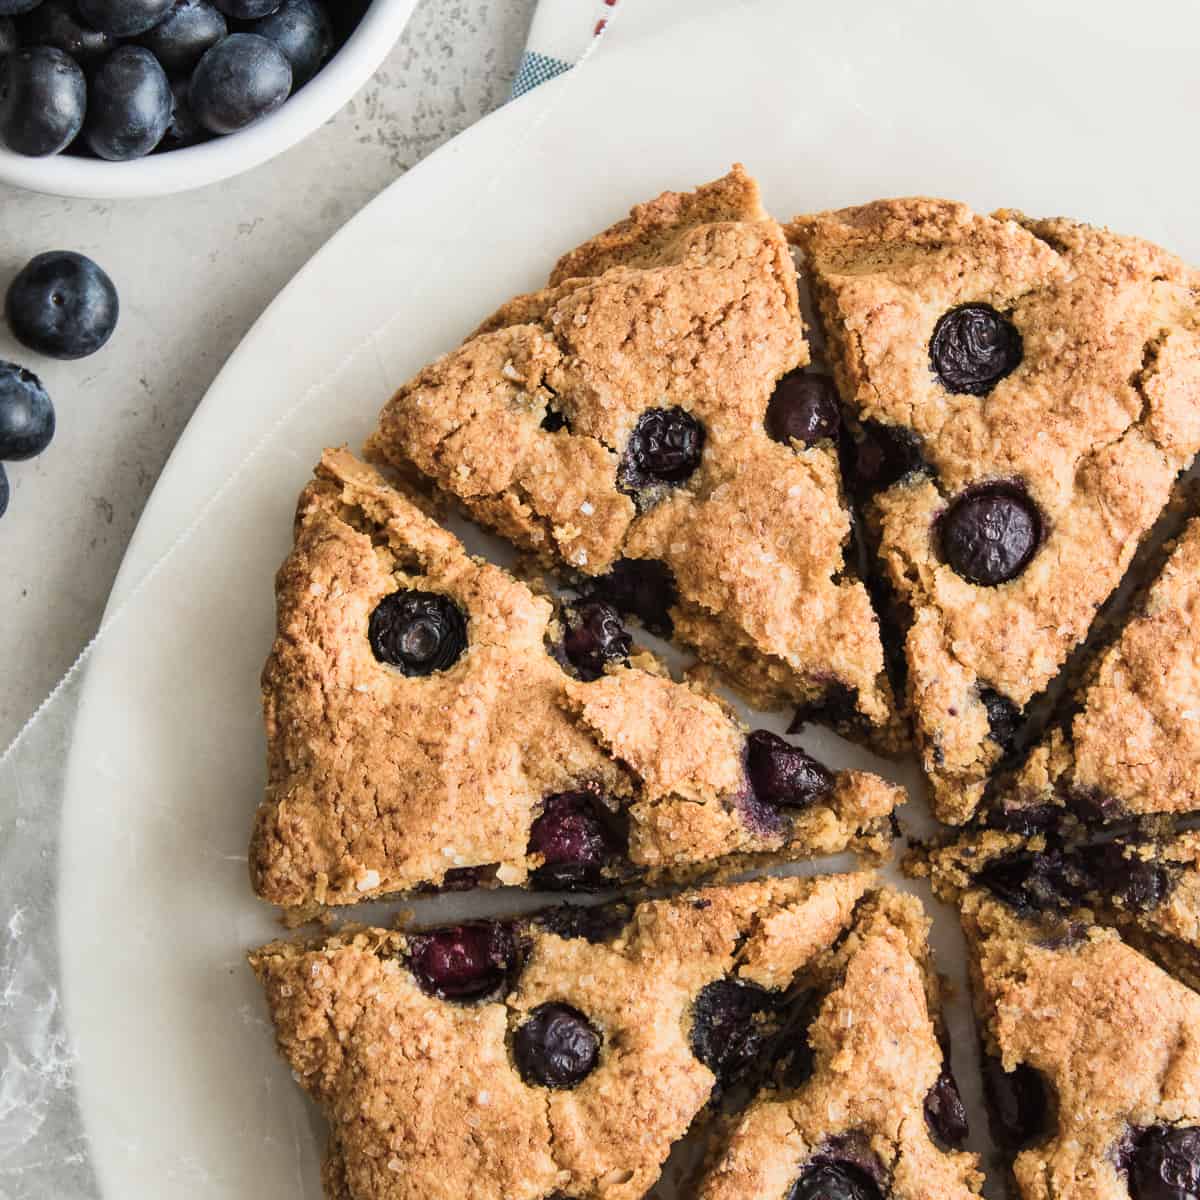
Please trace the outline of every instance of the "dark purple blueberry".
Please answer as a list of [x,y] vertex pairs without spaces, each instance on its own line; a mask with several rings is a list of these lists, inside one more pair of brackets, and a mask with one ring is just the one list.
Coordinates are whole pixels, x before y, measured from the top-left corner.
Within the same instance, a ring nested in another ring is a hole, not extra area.
[[203,126],[215,134],[228,134],[243,128],[277,110],[288,99],[292,86],[292,70],[287,58],[275,43],[255,34],[234,33],[206,52],[193,74],[190,91],[191,107]]
[[632,647],[632,639],[621,623],[618,613],[614,607],[602,601],[592,601],[564,611],[563,618],[565,629],[563,648],[566,657],[584,681],[591,681],[602,677],[606,663],[626,664]]
[[945,1061],[938,1078],[927,1094],[924,1104],[926,1122],[936,1138],[945,1145],[961,1149],[969,1133],[968,1117],[954,1075]]
[[983,1061],[983,1084],[992,1136],[1002,1149],[1011,1152],[1023,1149],[1045,1134],[1049,1115],[1049,1102],[1045,1086],[1037,1071],[1025,1064],[1020,1064],[1011,1072],[1006,1072],[998,1058],[985,1054]]
[[700,464],[705,440],[705,428],[696,418],[679,406],[668,409],[650,409],[642,414],[630,436],[618,473],[622,489],[632,491],[658,483],[676,485],[689,478]]
[[205,53],[226,36],[228,29],[225,18],[219,10],[206,0],[174,0],[172,7],[163,20],[140,37],[140,43],[154,54],[171,77],[189,76]]
[[1129,1184],[1132,1200],[1200,1200],[1200,1127],[1190,1126],[1180,1127],[1154,1126],[1142,1130],[1137,1134],[1128,1161]]
[[862,730],[865,721],[858,707],[858,689],[838,681],[829,684],[820,696],[797,707],[788,728],[787,733],[798,733],[810,723],[817,722],[828,725],[836,729]]
[[760,1059],[767,1036],[771,1031],[767,1022],[777,1008],[777,999],[762,988],[728,979],[720,979],[705,986],[697,996],[693,1006],[690,1046],[694,1056],[716,1075],[717,1087],[723,1089],[732,1086]]
[[214,0],[218,8],[227,16],[235,20],[242,21],[255,20],[264,17],[273,12],[280,6],[281,0]]
[[830,771],[804,751],[770,731],[756,730],[747,737],[747,770],[753,790],[757,798],[775,807],[792,808],[806,807],[830,794],[834,786],[834,777]]
[[1027,838],[1038,833],[1047,833],[1056,829],[1063,817],[1063,809],[1052,804],[1024,806],[999,802],[988,811],[986,823],[988,827],[1019,834]]
[[1088,868],[1102,893],[1119,898],[1130,911],[1144,912],[1159,905],[1170,892],[1172,881],[1168,869],[1162,865],[1139,857],[1134,846],[1129,846],[1127,852],[1118,842],[1091,847],[1085,851]]
[[480,866],[469,866],[449,869],[445,874],[438,890],[442,892],[452,892],[472,890],[479,886],[483,880],[488,869]]
[[1067,792],[1066,799],[1067,806],[1076,818],[1086,824],[1107,823],[1116,820],[1125,815],[1119,802],[1113,798],[1094,789],[1074,790]]
[[1023,359],[1023,341],[1020,333],[1011,321],[986,304],[965,304],[947,312],[937,322],[930,343],[930,358],[932,369],[948,392],[984,396],[1002,379],[1016,369]]
[[162,153],[202,143],[212,136],[200,124],[190,106],[190,81],[186,79],[175,80],[172,86],[173,109],[171,121],[158,149]]
[[1042,526],[1036,505],[1022,488],[1011,483],[997,482],[970,489],[955,500],[938,521],[942,555],[952,568],[965,579],[980,586],[995,586],[1016,578],[1030,562],[1041,540]]
[[674,629],[668,610],[678,602],[678,593],[673,574],[660,560],[619,559],[607,574],[589,579],[580,587],[584,596],[608,602],[620,612],[637,617],[648,632],[668,638]]
[[20,44],[15,23],[9,16],[2,16],[0,20],[0,58],[16,50]]
[[870,1174],[854,1163],[818,1156],[805,1165],[799,1178],[789,1194],[788,1200],[883,1200],[884,1193]]
[[532,873],[532,881],[537,887],[549,890],[594,890],[604,885],[604,868],[622,848],[601,811],[601,802],[588,791],[555,793],[544,800],[541,814],[532,822],[528,853],[541,856],[545,862]]
[[30,46],[39,45],[56,47],[71,57],[87,72],[116,48],[118,42],[110,35],[86,25],[78,19],[73,0],[45,0],[42,4],[21,22],[20,33],[23,44]]
[[548,407],[539,427],[548,432],[557,432],[563,429],[569,429],[569,424],[564,414],[553,408]]
[[930,470],[924,457],[920,440],[916,433],[909,429],[868,420],[862,422],[860,434],[850,445],[846,470],[854,492],[864,498],[885,489],[914,472]]
[[51,251],[37,255],[15,277],[7,292],[5,310],[8,323],[14,335],[22,344],[43,355],[64,360],[79,359],[95,353],[106,344],[116,327],[119,314],[118,294],[109,276],[90,258],[72,251]]
[[0,362],[0,461],[20,461],[34,457],[46,449],[52,439],[55,429],[55,414],[50,398],[38,378],[30,372],[12,363]]
[[765,419],[766,430],[773,440],[786,444],[793,440],[807,446],[836,437],[840,426],[839,399],[832,380],[827,376],[797,370],[785,375],[778,383],[768,403]]
[[163,20],[171,8],[172,0],[76,0],[78,15],[86,25],[116,38],[134,37],[146,32]]
[[384,597],[371,614],[368,626],[368,638],[376,659],[399,668],[406,676],[426,676],[453,666],[467,646],[466,617],[460,608],[444,594],[407,589]]
[[160,143],[170,124],[173,110],[171,87],[163,68],[149,51],[139,46],[122,45],[101,64],[92,77],[84,135],[89,147],[98,157],[111,161],[126,161],[146,156]]
[[8,17],[21,15],[30,12],[40,4],[43,0],[0,0],[0,17]]
[[2,462],[0,464],[0,517],[3,517],[8,507],[10,496],[10,486],[7,474]]
[[600,1035],[583,1014],[571,1006],[561,1003],[546,1003],[533,1010],[528,1019],[515,1033],[513,1043],[514,1058],[519,1072],[526,1083],[558,1089],[576,1087],[595,1068],[599,1053]]
[[1075,858],[1058,850],[1040,851],[1015,851],[992,860],[983,866],[974,878],[999,898],[1022,914],[1039,913],[1064,913],[1080,902],[1089,890],[1090,880]]
[[980,685],[978,689],[979,697],[986,710],[989,726],[989,737],[1006,753],[1012,750],[1021,725],[1021,709],[1005,696],[985,685]]
[[277,45],[291,63],[293,78],[293,90],[298,90],[314,76],[329,58],[333,49],[333,32],[327,11],[319,0],[285,0],[276,11],[258,20],[250,27],[250,31],[266,38]]
[[617,902],[588,906],[564,904],[547,909],[537,914],[533,920],[539,927],[564,939],[582,939],[594,944],[610,941],[627,925],[631,915],[630,906]]
[[516,945],[510,928],[498,923],[478,923],[449,927],[409,936],[409,966],[423,992],[443,998],[463,1001],[477,999],[496,991],[507,979],[518,961]]
[[37,46],[18,50],[0,58],[0,138],[9,149],[20,155],[38,157],[60,153],[77,137],[83,126],[88,102],[86,81],[82,69],[71,57],[55,47]]

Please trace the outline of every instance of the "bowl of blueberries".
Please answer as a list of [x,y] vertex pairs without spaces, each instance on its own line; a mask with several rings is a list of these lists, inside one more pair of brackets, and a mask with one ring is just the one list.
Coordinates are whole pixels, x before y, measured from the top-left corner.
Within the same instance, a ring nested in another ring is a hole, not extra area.
[[158,195],[201,186],[244,172],[289,148],[332,117],[369,78],[398,39],[416,0],[0,0],[0,181],[39,192],[90,198],[119,198]]

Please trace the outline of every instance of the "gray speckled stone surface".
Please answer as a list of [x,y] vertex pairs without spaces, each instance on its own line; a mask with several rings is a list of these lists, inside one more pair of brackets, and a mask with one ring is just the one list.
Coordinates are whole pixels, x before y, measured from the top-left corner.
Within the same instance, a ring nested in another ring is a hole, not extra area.
[[122,319],[113,341],[98,356],[74,364],[51,362],[25,352],[0,328],[0,358],[16,359],[42,375],[56,403],[59,431],[44,456],[9,468],[13,497],[0,529],[0,745],[6,745],[93,635],[130,535],[170,450],[220,367],[270,300],[325,240],[398,175],[506,99],[536,0],[421,0],[401,41],[369,84],[336,118],[292,151],[244,176],[194,193],[142,202],[97,203],[37,196],[0,186],[0,287],[33,253],[67,247],[92,255],[111,273],[122,295]]

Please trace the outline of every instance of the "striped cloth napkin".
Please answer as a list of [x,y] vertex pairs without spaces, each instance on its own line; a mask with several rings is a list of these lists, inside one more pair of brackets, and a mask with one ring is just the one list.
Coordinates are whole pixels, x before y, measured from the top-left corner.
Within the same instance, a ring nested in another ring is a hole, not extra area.
[[511,96],[515,98],[571,68],[582,58],[595,37],[601,34],[618,0],[539,0],[531,26],[526,47],[511,89]]

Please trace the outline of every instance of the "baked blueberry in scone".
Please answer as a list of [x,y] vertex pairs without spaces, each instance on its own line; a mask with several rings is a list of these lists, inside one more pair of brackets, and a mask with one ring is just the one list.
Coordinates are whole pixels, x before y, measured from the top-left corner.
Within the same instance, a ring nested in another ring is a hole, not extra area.
[[615,612],[601,603],[556,606],[499,568],[476,559],[410,499],[344,451],[329,451],[300,499],[293,550],[277,576],[278,631],[262,677],[269,775],[249,854],[254,887],[263,898],[294,910],[428,888],[502,883],[558,890],[595,890],[625,881],[688,877],[706,869],[848,849],[880,855],[891,843],[890,816],[904,792],[865,772],[831,772],[785,739],[760,731],[750,735],[708,694],[670,679],[655,660],[637,651]]
[[837,443],[841,418],[831,381],[810,371],[794,265],[780,227],[763,209],[756,183],[737,166],[725,177],[689,193],[667,192],[559,260],[546,289],[511,300],[467,341],[407,382],[385,406],[367,453],[437,487],[474,517],[575,579],[584,596],[611,604],[692,648],[760,708],[795,706],[853,736],[892,751],[906,740],[894,711],[877,622],[866,590],[847,562],[852,522],[842,492]]
[[1123,576],[1135,551],[1167,502],[1174,479],[1200,449],[1200,274],[1152,244],[1063,219],[1035,220],[1006,210],[986,217],[954,202],[912,197],[797,218],[787,234],[802,249],[823,321],[832,365],[847,417],[847,485],[863,508],[867,529],[902,620],[907,698],[938,818],[957,825],[973,816],[995,768],[1006,758],[1028,703],[1054,678]]
[[[702,890],[610,910],[561,909],[507,923],[474,924],[417,933],[354,929],[311,944],[278,941],[249,956],[264,989],[282,1055],[329,1120],[330,1135],[324,1182],[331,1200],[546,1200],[551,1196],[636,1200],[654,1184],[672,1146],[713,1103],[773,1062],[797,998],[795,983],[854,926],[856,905],[874,883],[870,872],[808,879],[776,879]],[[939,1069],[935,1045],[919,1065],[931,1084]],[[919,972],[907,984],[924,996]]]

